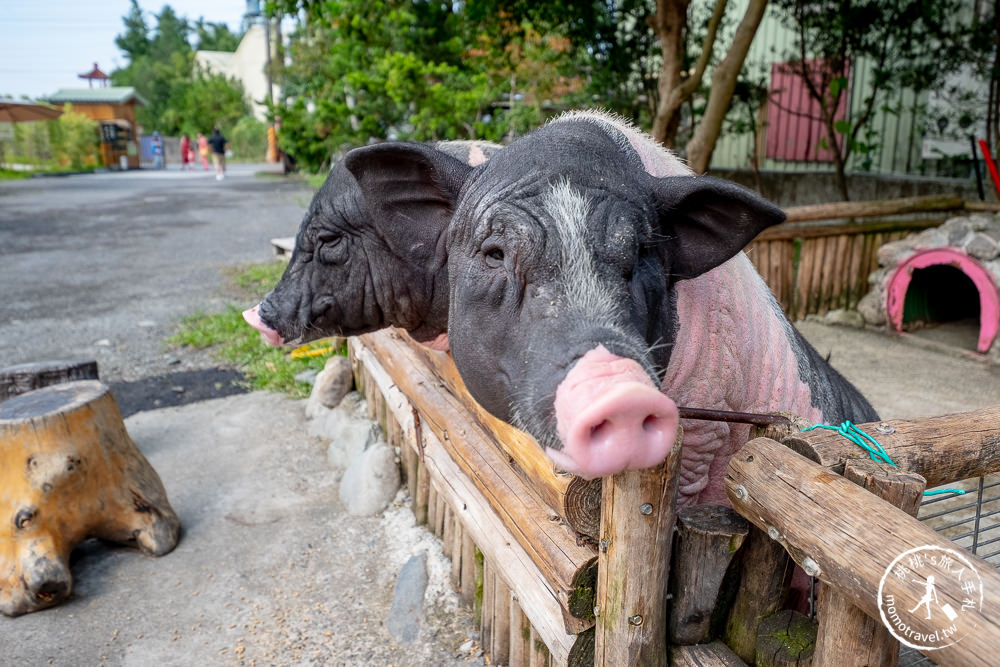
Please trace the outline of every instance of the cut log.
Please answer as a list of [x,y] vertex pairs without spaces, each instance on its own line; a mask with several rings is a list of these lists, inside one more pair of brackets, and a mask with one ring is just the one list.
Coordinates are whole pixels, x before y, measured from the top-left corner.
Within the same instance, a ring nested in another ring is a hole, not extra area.
[[71,361],[53,361],[26,363],[0,369],[0,403],[14,396],[51,385],[75,381],[99,379],[97,362],[92,360],[75,360]]
[[792,207],[785,209],[787,222],[797,222],[909,214],[912,213],[960,210],[964,208],[964,202],[960,197],[949,195],[927,195],[889,200],[878,200],[854,202],[840,202]]
[[[1000,406],[973,411],[915,420],[887,420],[862,424],[858,426],[878,441],[901,470],[917,473],[924,477],[931,488],[964,479],[982,476],[1000,470]],[[870,458],[868,453],[836,432],[822,429],[786,436],[781,442],[803,456],[839,474],[843,473],[845,463],[850,460]]]
[[815,622],[794,610],[784,610],[770,616],[760,624],[758,633],[755,667],[808,667],[812,664],[817,632]]
[[685,646],[675,646],[671,648],[671,667],[746,667],[746,663],[727,646],[719,641],[710,643]]
[[9,540],[0,531],[0,613],[17,615],[56,605],[70,594],[72,583],[68,561],[72,549],[86,538],[95,537],[137,547],[148,555],[160,556],[172,550],[179,539],[180,523],[171,506],[159,476],[127,434],[119,409],[109,389],[100,382],[89,380],[54,385],[19,395],[0,404],[0,513],[0,522],[12,528]]
[[[1000,574],[991,565],[960,549],[916,519],[856,485],[771,440],[760,437],[747,443],[730,459],[726,479],[727,495],[737,511],[757,526],[774,534],[806,572],[834,587],[868,615],[884,619],[905,636],[925,642],[934,642],[935,661],[943,664],[992,665],[1000,638],[1000,598],[983,592],[1000,590]],[[932,583],[937,608],[935,618],[911,611],[920,608]],[[949,632],[947,620],[957,629]]]
[[[818,588],[817,620],[818,624],[815,659],[817,665],[841,665],[845,667],[863,667],[869,665],[895,666],[898,661],[899,643],[879,620],[869,616],[852,604],[849,599],[827,584],[819,583]],[[919,509],[925,485],[924,478],[916,474],[902,472],[890,466],[867,459],[847,462],[844,477],[914,517]]]
[[434,429],[439,438],[448,443],[444,433],[449,427],[460,431],[463,439],[475,448],[491,448],[497,451],[505,466],[522,479],[527,486],[575,530],[596,540],[599,528],[600,509],[598,504],[600,480],[586,480],[555,471],[552,463],[531,436],[495,418],[484,410],[468,393],[449,355],[431,350],[413,341],[402,329],[389,329],[359,337],[361,342],[376,354],[381,364],[428,422],[424,427]]
[[667,620],[667,586],[670,572],[672,537],[676,514],[675,505],[682,446],[682,434],[679,428],[676,443],[664,463],[655,468],[638,471],[627,471],[604,479],[602,503],[602,521],[597,589],[595,665],[665,665],[667,660],[666,640]]
[[[382,393],[395,396],[388,404],[405,428],[412,433],[411,398],[419,411],[419,424],[425,443],[433,438],[446,449],[451,459],[490,505],[505,527],[504,533],[518,542],[531,556],[557,595],[565,612],[565,625],[567,633],[576,634],[592,626],[593,602],[584,598],[593,588],[592,565],[596,558],[592,548],[577,542],[576,536],[546,505],[511,467],[507,456],[485,439],[482,429],[469,419],[467,410],[448,392],[439,386],[441,379],[431,381],[425,374],[428,370],[419,357],[408,357],[407,365],[399,366],[405,359],[395,356],[403,346],[383,344],[378,359],[367,345],[372,338],[392,341],[389,331],[351,339],[352,350],[370,371],[372,379]],[[578,609],[588,610],[583,618],[572,614]]]
[[792,561],[781,544],[771,539],[765,531],[750,525],[749,533],[740,553],[741,582],[727,620],[724,635],[725,643],[745,661],[752,663],[756,656],[757,631],[763,619],[782,609],[786,602],[794,569]]
[[671,595],[669,629],[671,641],[677,644],[698,644],[710,640],[710,625],[721,585],[732,558],[741,547],[748,531],[748,522],[727,506],[697,505],[681,509],[677,516],[677,529],[671,573]]

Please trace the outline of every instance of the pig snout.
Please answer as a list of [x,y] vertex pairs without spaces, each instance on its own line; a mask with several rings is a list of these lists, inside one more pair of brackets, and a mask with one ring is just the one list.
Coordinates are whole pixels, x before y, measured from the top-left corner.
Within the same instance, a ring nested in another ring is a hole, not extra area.
[[679,418],[677,406],[670,398],[660,392],[637,362],[612,354],[601,345],[582,356],[556,390],[555,409],[558,434],[563,444],[562,451],[548,448],[547,453],[557,465],[569,472],[588,478],[600,477],[631,469],[641,469],[654,466],[664,461],[674,444]]
[[247,310],[242,313],[243,317],[248,324],[259,331],[263,339],[269,344],[273,346],[280,346],[284,344],[284,340],[280,334],[265,323],[261,318],[259,312],[260,304],[252,308]]

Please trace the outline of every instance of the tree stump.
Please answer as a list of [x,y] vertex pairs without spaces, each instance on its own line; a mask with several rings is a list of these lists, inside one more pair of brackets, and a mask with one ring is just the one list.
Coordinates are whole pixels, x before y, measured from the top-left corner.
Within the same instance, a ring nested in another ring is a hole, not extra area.
[[755,664],[759,667],[808,667],[812,662],[812,656],[814,651],[817,631],[815,622],[801,614],[792,610],[785,610],[768,617],[759,625]]
[[99,379],[97,361],[76,361],[56,361],[25,363],[0,369],[0,402],[21,394],[50,385],[74,381]]
[[671,640],[673,644],[690,645],[704,643],[710,639],[710,624],[723,579],[734,555],[741,547],[749,529],[749,523],[729,507],[710,505],[696,505],[680,509],[677,518],[677,531],[671,573],[671,608],[668,627]]
[[108,388],[98,381],[80,381],[50,386],[17,396],[0,404],[0,601],[0,612],[12,617],[52,606],[68,597],[73,587],[68,560],[72,549],[83,540],[94,537],[137,547],[146,554],[160,556],[172,550],[179,539],[180,523],[168,500],[160,478],[127,434],[117,405]]

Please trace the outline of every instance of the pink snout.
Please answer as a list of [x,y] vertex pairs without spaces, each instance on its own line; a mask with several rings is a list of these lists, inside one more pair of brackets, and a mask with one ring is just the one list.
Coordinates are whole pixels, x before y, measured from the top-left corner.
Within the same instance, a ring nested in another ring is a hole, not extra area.
[[252,308],[247,310],[242,313],[243,317],[248,324],[259,331],[263,339],[269,344],[273,346],[280,346],[284,344],[282,336],[262,321],[259,315],[259,310],[260,304]]
[[558,433],[563,444],[563,450],[548,449],[547,453],[560,468],[586,478],[596,478],[631,469],[641,469],[658,465],[666,458],[674,444],[679,418],[675,403],[657,389],[638,363],[615,355],[600,346],[586,354],[575,364],[557,389],[555,404]]

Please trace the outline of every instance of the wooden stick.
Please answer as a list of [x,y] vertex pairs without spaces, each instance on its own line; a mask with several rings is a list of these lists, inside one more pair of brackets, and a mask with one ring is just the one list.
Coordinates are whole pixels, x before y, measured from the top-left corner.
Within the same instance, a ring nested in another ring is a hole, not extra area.
[[[906,566],[920,569],[920,578],[928,583],[933,575],[938,608],[948,604],[953,612],[961,610],[962,627],[970,630],[951,645],[942,645],[934,651],[935,660],[943,664],[992,665],[1000,638],[1000,598],[990,591],[1000,590],[1000,575],[991,565],[968,553],[961,554],[952,543],[909,515],[840,476],[833,474],[771,439],[757,438],[744,445],[730,460],[726,480],[727,494],[736,510],[753,523],[775,535],[806,572],[833,586],[870,616],[880,616],[880,598],[890,607],[886,618],[909,637],[941,637],[943,616],[926,621],[923,613],[904,613],[919,607],[926,587],[909,584],[906,572],[896,567],[909,554]],[[969,594],[956,571],[965,567],[976,599],[968,605]],[[932,561],[919,555],[931,553],[949,556]]]
[[[413,497],[413,510],[417,525],[426,524],[428,520],[428,498],[430,487],[427,471],[423,461],[418,458],[416,493]],[[403,446],[406,449],[412,449],[405,442]]]
[[550,654],[545,644],[538,635],[536,630],[532,626],[531,633],[529,659],[529,667],[549,667],[550,661]]
[[460,596],[463,602],[471,607],[475,604],[476,588],[475,582],[476,576],[475,543],[467,532],[463,531],[461,547],[461,581]]
[[[1000,470],[1000,406],[973,411],[914,420],[889,420],[859,424],[860,428],[878,441],[900,469],[917,473],[925,477],[930,488],[964,479],[982,476]],[[793,434],[783,439],[783,443],[801,455],[837,473],[843,473],[845,463],[850,460],[870,458],[868,453],[836,432],[823,429]]]
[[670,568],[672,534],[675,521],[675,502],[679,473],[682,435],[679,429],[677,440],[666,461],[656,468],[639,471],[627,471],[604,479],[602,522],[597,591],[597,621],[595,643],[595,664],[606,665],[665,665],[667,660],[666,641],[666,599]]
[[438,507],[437,496],[437,492],[433,484],[430,484],[428,492],[428,504],[427,519],[428,529],[431,533],[435,533],[435,527],[437,523],[437,516],[436,518]]
[[484,558],[482,562],[482,589],[480,619],[480,644],[484,652],[486,665],[495,663],[491,654],[494,630],[495,576],[491,563]]
[[501,576],[494,569],[494,594],[492,639],[490,646],[491,664],[500,665],[508,665],[510,657],[510,631],[511,627],[510,620],[511,592]]
[[686,646],[671,646],[671,666],[676,667],[746,667],[746,663],[727,646],[719,640],[711,643]]
[[708,641],[710,637],[710,623],[724,575],[733,557],[742,545],[748,531],[748,522],[727,506],[697,505],[680,509],[677,516],[677,530],[671,574],[671,595],[669,631],[671,641],[676,644],[696,644]]
[[461,521],[455,520],[452,535],[452,543],[450,547],[451,559],[451,580],[452,586],[456,591],[460,590],[462,583],[461,573],[463,536],[465,531]]
[[453,547],[453,538],[456,525],[458,522],[454,516],[449,506],[445,503],[444,512],[444,521],[441,539],[442,545],[442,550],[445,556],[450,558],[454,556]]
[[510,629],[509,642],[509,667],[528,667],[530,660],[531,648],[530,650],[532,630],[530,624],[517,599],[512,599],[510,605],[510,618],[509,625]]
[[[815,660],[817,665],[841,665],[845,667],[875,665],[896,665],[898,660],[899,643],[879,620],[869,616],[855,606],[833,587],[819,583],[817,612],[818,630],[816,642]],[[925,485],[924,478],[913,473],[906,473],[869,459],[847,462],[844,477],[914,517],[919,509]]]

